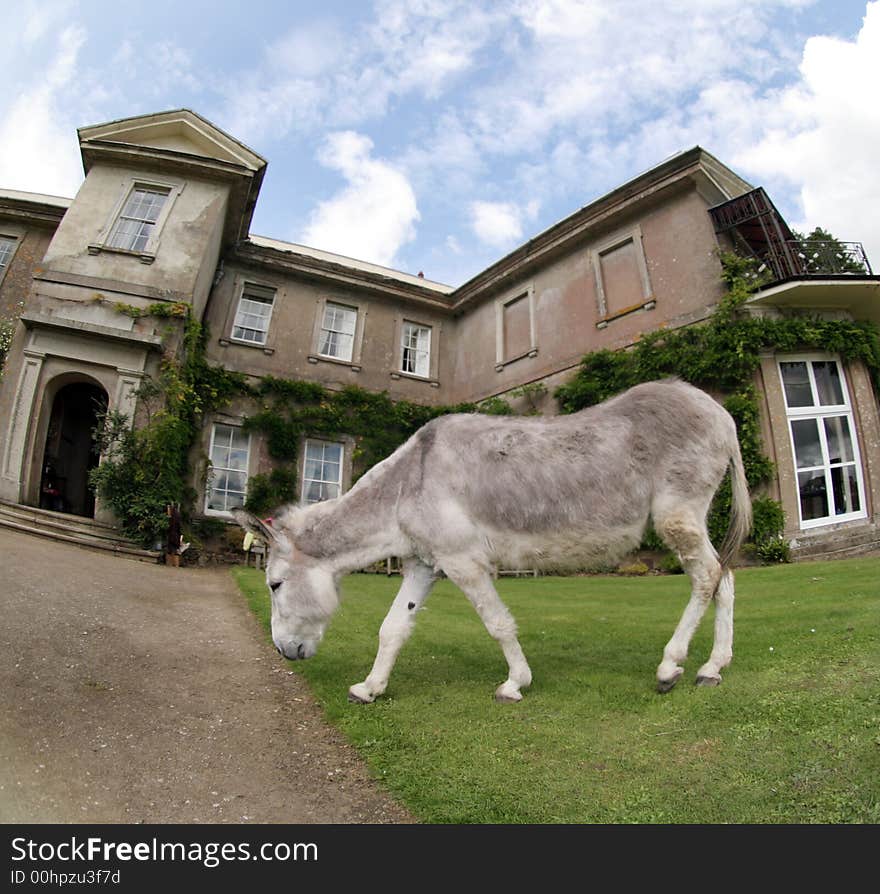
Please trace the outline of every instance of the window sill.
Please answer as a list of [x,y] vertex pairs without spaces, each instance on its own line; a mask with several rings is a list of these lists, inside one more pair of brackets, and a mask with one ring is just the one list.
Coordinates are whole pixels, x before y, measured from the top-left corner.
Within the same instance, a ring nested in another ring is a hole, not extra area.
[[307,357],[308,362],[314,364],[321,362],[325,362],[347,367],[356,372],[361,372],[362,366],[351,361],[342,360],[324,355],[310,354]]
[[391,378],[397,380],[402,378],[428,384],[432,387],[437,388],[441,385],[438,380],[398,370],[390,373]]
[[656,300],[652,298],[643,302],[633,305],[613,314],[606,315],[598,320],[596,324],[596,329],[603,329],[607,327],[609,323],[628,315],[642,311],[646,311],[654,309],[656,305]]
[[836,525],[844,525],[848,522],[855,522],[867,520],[867,511],[863,510],[856,513],[849,513],[831,517],[829,516],[818,519],[803,521],[800,524],[800,530],[806,532],[818,532],[823,528],[831,528]]
[[538,355],[538,347],[534,347],[526,352],[501,362],[497,362],[495,366],[495,371],[498,372],[502,371],[505,367],[509,365],[525,358],[532,358]]
[[220,510],[205,508],[203,513],[205,517],[216,518],[216,519],[225,520],[231,523],[235,523],[235,520],[232,514],[229,510]]
[[275,353],[275,349],[264,344],[260,344],[230,337],[229,338],[222,337],[217,340],[221,346],[226,347],[232,345],[258,349],[262,350],[264,354],[271,356]]
[[140,252],[108,246],[100,243],[88,244],[88,254],[95,255],[105,252],[136,258],[142,263],[147,264],[152,264],[155,260],[155,253],[146,251]]

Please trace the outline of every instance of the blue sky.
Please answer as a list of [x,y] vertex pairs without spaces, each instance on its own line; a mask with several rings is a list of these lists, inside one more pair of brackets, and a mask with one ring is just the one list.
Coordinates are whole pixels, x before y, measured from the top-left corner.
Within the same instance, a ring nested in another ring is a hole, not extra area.
[[178,106],[195,109],[268,159],[269,167],[253,223],[253,233],[307,244],[458,285],[543,229],[678,150],[700,144],[756,185],[764,185],[793,227],[825,226],[842,239],[863,241],[876,269],[880,267],[880,179],[876,171],[880,150],[880,1],[812,0],[405,0],[231,3],[171,0],[46,0],[19,3],[0,37],[0,67],[6,87],[0,100],[0,187],[72,196],[83,179],[75,128]]

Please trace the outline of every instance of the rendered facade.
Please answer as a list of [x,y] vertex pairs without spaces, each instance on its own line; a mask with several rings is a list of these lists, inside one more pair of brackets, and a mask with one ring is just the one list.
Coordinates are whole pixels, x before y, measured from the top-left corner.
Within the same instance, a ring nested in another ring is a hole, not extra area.
[[[0,501],[112,521],[85,486],[89,468],[100,461],[90,435],[97,413],[109,406],[138,421],[137,390],[179,338],[154,318],[121,314],[114,305],[146,307],[157,302],[184,303],[210,327],[209,362],[250,375],[310,380],[334,390],[351,384],[424,405],[479,401],[536,382],[548,387],[540,411],[555,413],[552,391],[572,376],[585,352],[601,348],[624,349],[648,331],[692,325],[708,317],[724,293],[718,249],[753,252],[773,267],[775,280],[751,300],[752,313],[804,313],[880,321],[880,276],[807,263],[790,250],[791,233],[766,196],[698,146],[674,156],[554,225],[458,288],[249,232],[266,164],[260,156],[191,111],[177,110],[82,128],[78,133],[86,178],[73,200],[0,190],[0,316],[19,318],[0,385]],[[770,495],[782,501],[794,550],[839,553],[877,545],[880,502],[880,415],[868,370],[824,351],[765,356],[758,379],[765,447],[779,474]],[[198,499],[202,512],[224,518],[246,495],[248,478],[271,467],[264,443],[240,428],[252,408],[243,398],[205,421],[200,448],[213,470]],[[304,501],[330,498],[350,486],[353,439],[332,440],[305,438],[298,475]]]

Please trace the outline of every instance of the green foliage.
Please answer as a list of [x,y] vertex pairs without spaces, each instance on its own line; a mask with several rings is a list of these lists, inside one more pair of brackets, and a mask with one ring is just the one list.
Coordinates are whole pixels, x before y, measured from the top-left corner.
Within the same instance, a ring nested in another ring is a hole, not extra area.
[[547,395],[548,391],[545,385],[539,382],[533,382],[524,385],[509,392],[509,397],[515,399],[524,399],[529,409],[526,411],[525,415],[539,415],[538,403]]
[[659,567],[665,572],[669,574],[683,574],[684,570],[679,558],[674,554],[669,552],[662,557],[659,563]]
[[[845,361],[862,361],[870,372],[876,390],[880,390],[880,334],[876,325],[867,321],[830,320],[803,316],[775,319],[740,314],[740,309],[752,292],[766,281],[766,273],[759,272],[756,260],[729,253],[721,254],[722,278],[729,289],[715,313],[705,324],[671,331],[660,330],[646,335],[627,351],[600,350],[586,355],[573,379],[554,392],[563,412],[570,413],[598,403],[638,383],[673,375],[703,388],[728,395],[724,404],[736,422],[747,480],[752,488],[771,481],[774,471],[773,462],[763,453],[757,392],[752,383],[766,349],[787,352],[812,349],[836,353]],[[774,531],[752,535],[758,555],[768,561],[783,561],[788,547],[780,543],[784,519],[777,503]],[[730,483],[726,479],[715,498],[708,522],[712,541],[719,544],[726,531],[730,505]]]
[[855,258],[835,236],[817,226],[813,231],[805,235],[797,232],[793,234],[800,244],[800,254],[809,273],[866,273],[864,264]]
[[0,378],[2,378],[3,371],[9,350],[11,346],[15,330],[16,320],[4,319],[0,321]]
[[139,319],[148,316],[152,316],[160,318],[176,318],[185,319],[189,317],[190,307],[184,302],[157,302],[144,307],[140,307],[122,302],[116,302],[113,306],[117,312],[135,319]]
[[790,547],[781,534],[784,524],[784,514],[780,505],[777,501],[764,497],[757,497],[752,500],[753,518],[752,535],[751,539],[755,546],[757,555],[766,563],[783,562],[790,562]]
[[297,498],[297,479],[295,467],[284,465],[276,468],[267,474],[258,474],[250,477],[248,481],[248,492],[245,508],[256,515],[264,516],[277,507],[283,504],[295,502]]
[[[265,437],[268,454],[278,465],[273,473],[250,480],[247,506],[255,511],[265,511],[296,497],[296,465],[302,439],[307,436],[354,439],[353,475],[356,479],[391,453],[427,422],[441,415],[460,412],[469,413],[508,414],[513,411],[506,402],[498,398],[491,398],[477,405],[471,403],[430,407],[406,401],[393,401],[386,392],[374,393],[355,386],[348,386],[336,393],[311,382],[265,377],[249,393],[261,403],[260,409],[244,421],[245,431],[261,433]],[[276,485],[281,489],[276,493],[271,489]]]
[[103,455],[102,463],[90,473],[90,484],[118,518],[126,535],[147,547],[163,541],[168,529],[166,505],[179,502],[184,520],[189,518],[195,493],[190,484],[189,454],[198,437],[203,414],[221,406],[245,387],[245,376],[207,365],[204,354],[206,331],[196,320],[188,316],[183,319],[183,335],[180,357],[165,356],[158,381],[146,380],[137,393],[148,417],[146,424],[135,429],[128,418],[116,412],[107,413],[98,428],[96,439]]

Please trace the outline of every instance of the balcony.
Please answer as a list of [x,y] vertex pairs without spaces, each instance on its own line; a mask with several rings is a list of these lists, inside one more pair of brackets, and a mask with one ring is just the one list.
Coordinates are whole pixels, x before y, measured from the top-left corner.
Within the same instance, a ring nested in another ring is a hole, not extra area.
[[749,304],[802,309],[808,311],[846,311],[857,319],[869,319],[880,324],[880,276],[875,276],[861,243],[832,240],[810,240],[797,238],[761,187],[708,210],[718,234],[727,234],[738,253],[758,259],[761,263],[760,271],[769,270],[770,281],[757,291]]

